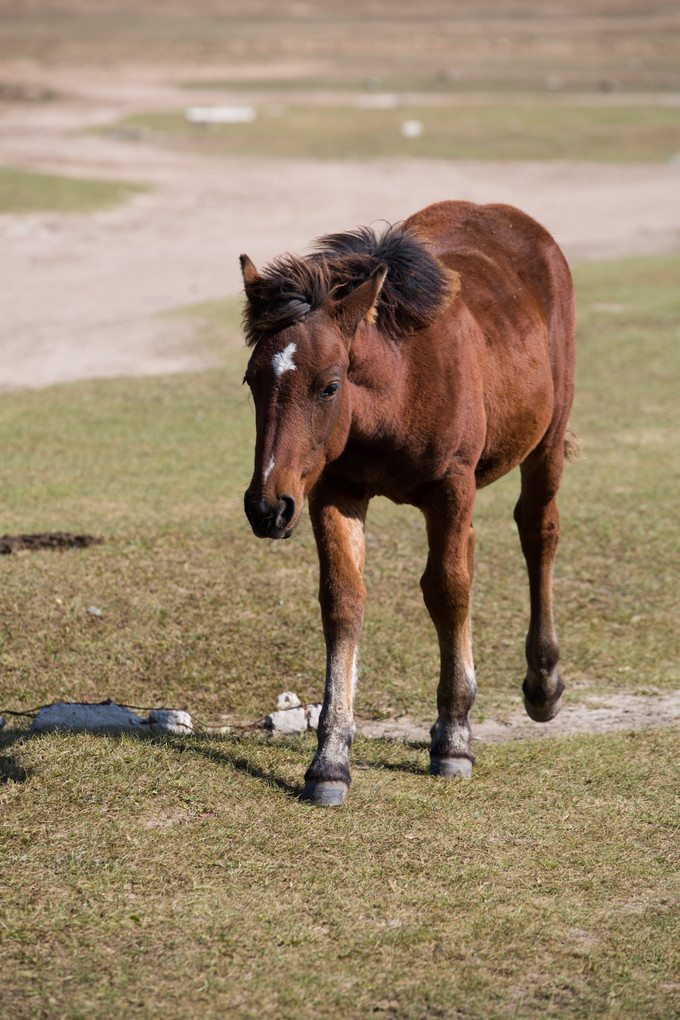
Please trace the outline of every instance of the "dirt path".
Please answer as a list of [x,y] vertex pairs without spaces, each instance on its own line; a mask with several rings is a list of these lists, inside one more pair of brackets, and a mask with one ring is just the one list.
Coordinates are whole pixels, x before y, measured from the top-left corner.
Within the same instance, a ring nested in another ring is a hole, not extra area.
[[238,255],[246,250],[258,264],[285,250],[301,251],[319,234],[381,219],[396,221],[430,202],[449,197],[514,203],[534,215],[553,232],[572,261],[680,249],[680,168],[672,166],[453,163],[430,161],[337,162],[230,160],[169,151],[138,142],[80,133],[138,108],[181,108],[187,93],[151,78],[117,79],[55,72],[54,88],[64,89],[64,98],[45,104],[0,105],[0,163],[84,176],[148,181],[152,190],[111,211],[87,215],[0,216],[0,390],[88,377],[180,371],[201,364],[186,328],[158,317],[175,307],[239,292]]
[[[474,741],[494,744],[523,739],[537,739],[577,733],[602,733],[616,731],[652,729],[670,726],[680,727],[680,690],[666,695],[650,696],[624,693],[602,697],[589,697],[584,704],[565,704],[557,717],[548,724],[535,723],[522,711],[517,711],[504,723],[491,718],[475,723],[473,714],[472,734]],[[429,728],[405,716],[393,719],[374,721],[357,720],[357,732],[366,736],[429,742]]]

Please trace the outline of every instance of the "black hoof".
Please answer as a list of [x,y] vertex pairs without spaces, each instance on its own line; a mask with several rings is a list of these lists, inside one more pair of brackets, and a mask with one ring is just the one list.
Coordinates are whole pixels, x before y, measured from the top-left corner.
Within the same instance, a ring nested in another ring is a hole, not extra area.
[[461,757],[453,758],[444,758],[432,757],[430,761],[429,772],[431,775],[440,776],[446,778],[471,778],[473,765],[469,759]]
[[542,687],[539,682],[530,683],[529,674],[522,685],[525,709],[529,717],[534,721],[542,723],[550,721],[559,713],[562,702],[562,694],[564,690],[564,685],[559,675],[555,675],[549,685],[552,690],[550,694],[546,693],[545,688],[549,684],[545,681]]
[[551,720],[559,713],[562,703],[562,698],[560,694],[557,700],[551,703],[540,705],[531,704],[525,696],[524,701],[525,709],[529,717],[534,721],[541,723],[547,722]]
[[343,805],[347,797],[348,785],[340,781],[324,782],[310,781],[305,784],[301,797],[302,800],[318,807],[335,807]]

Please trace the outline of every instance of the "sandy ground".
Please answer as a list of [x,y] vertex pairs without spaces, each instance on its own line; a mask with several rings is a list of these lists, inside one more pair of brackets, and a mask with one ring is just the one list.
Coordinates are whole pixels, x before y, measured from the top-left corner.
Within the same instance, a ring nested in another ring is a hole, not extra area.
[[[43,386],[71,379],[184,371],[202,364],[192,347],[190,329],[162,316],[176,307],[240,292],[238,254],[246,250],[258,264],[286,250],[304,252],[309,241],[320,234],[378,220],[397,221],[430,202],[448,198],[510,202],[530,212],[552,231],[572,261],[680,250],[680,166],[451,163],[436,161],[330,162],[238,161],[165,150],[130,140],[78,133],[138,109],[182,107],[187,94],[143,75],[112,80],[103,75],[58,77],[52,83],[65,97],[46,104],[0,104],[0,163],[71,174],[149,182],[153,189],[110,211],[89,215],[0,216],[0,390]],[[565,708],[548,727],[533,723],[521,712],[505,723],[487,719],[475,726],[474,738],[486,741],[680,724],[680,692],[652,698],[625,694]],[[406,718],[359,724],[368,735],[427,739],[427,730],[417,721]]]
[[[472,742],[496,744],[523,739],[536,739],[578,733],[600,733],[672,726],[680,727],[680,691],[658,696],[637,695],[624,693],[602,697],[590,697],[582,704],[568,704],[568,689],[565,694],[565,702],[558,716],[548,724],[535,723],[522,711],[517,711],[506,720],[486,719],[476,722],[472,712]],[[357,732],[368,737],[412,740],[429,742],[429,728],[407,716],[392,719],[372,721],[362,720],[357,721]]]
[[[381,220],[397,221],[430,202],[448,198],[510,202],[528,211],[552,231],[572,261],[680,250],[680,166],[452,163],[437,161],[336,162],[231,160],[170,151],[134,141],[79,133],[137,109],[177,109],[186,103],[186,92],[144,75],[111,77],[56,70],[50,84],[64,97],[45,104],[0,104],[0,162],[79,176],[108,177],[148,182],[153,189],[112,210],[91,215],[0,216],[0,390],[88,377],[180,371],[200,364],[185,328],[159,316],[179,306],[240,292],[238,255],[245,250],[259,264],[286,250],[303,252],[311,239],[323,233]],[[215,100],[196,92],[191,101]],[[21,80],[20,68],[13,71],[13,80]]]

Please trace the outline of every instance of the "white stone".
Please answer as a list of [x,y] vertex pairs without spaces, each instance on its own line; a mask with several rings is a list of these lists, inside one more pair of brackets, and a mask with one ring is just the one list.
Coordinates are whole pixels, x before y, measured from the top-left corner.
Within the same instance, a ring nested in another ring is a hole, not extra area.
[[31,726],[31,732],[52,732],[62,730],[73,732],[102,732],[141,731],[145,722],[129,709],[121,707],[112,702],[106,702],[99,704],[69,703],[60,702],[42,708],[35,717]]
[[322,707],[321,703],[307,705],[306,708],[308,720],[308,728],[313,729],[318,729],[319,718]]
[[422,122],[418,120],[408,120],[402,123],[400,131],[402,136],[407,139],[413,139],[421,136],[424,129]]
[[279,711],[296,708],[301,705],[301,701],[295,693],[290,691],[285,691],[277,697],[276,707]]
[[292,692],[284,692],[277,700],[277,710],[269,715],[265,721],[265,726],[275,734],[298,734],[303,733],[310,729],[317,729],[322,705],[321,703],[310,704],[303,706],[296,695]]
[[397,94],[385,93],[374,93],[367,95],[360,95],[355,98],[355,105],[360,108],[365,109],[393,109],[399,107],[401,100]]
[[264,724],[275,734],[298,734],[306,732],[308,725],[307,714],[303,705],[299,707],[276,711],[267,716]]
[[148,723],[153,733],[164,733],[181,734],[193,732],[193,724],[190,714],[184,711],[174,710],[154,710],[149,712]]
[[242,107],[219,105],[214,106],[191,106],[185,112],[185,118],[189,123],[208,124],[229,124],[252,123],[257,115],[254,107]]

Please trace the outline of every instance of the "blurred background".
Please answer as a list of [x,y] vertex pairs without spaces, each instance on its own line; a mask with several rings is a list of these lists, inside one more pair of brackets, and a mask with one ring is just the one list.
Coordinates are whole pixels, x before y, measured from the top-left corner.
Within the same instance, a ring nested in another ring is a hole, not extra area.
[[379,220],[398,221],[429,202],[449,198],[513,202],[544,221],[574,260],[675,251],[680,237],[680,12],[677,3],[645,0],[518,0],[394,2],[267,2],[146,0],[0,0],[0,269],[5,287],[0,302],[0,387],[39,384],[80,376],[181,369],[204,358],[177,323],[157,322],[159,312],[239,292],[238,253],[246,250],[258,264],[285,250],[301,251],[318,234]]

